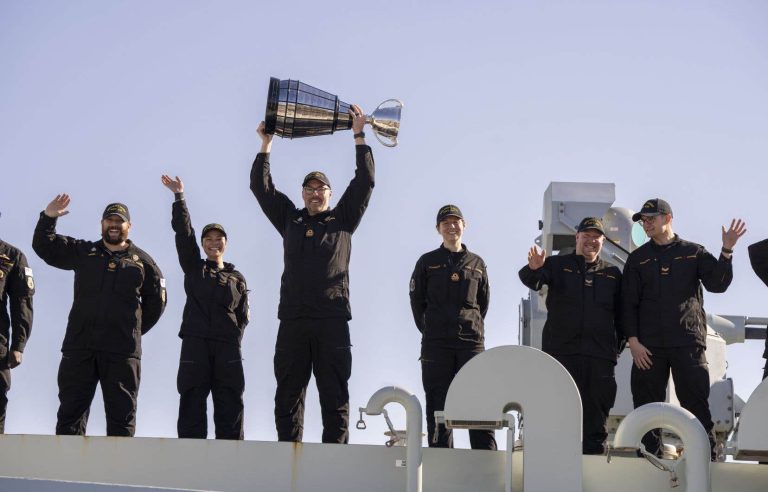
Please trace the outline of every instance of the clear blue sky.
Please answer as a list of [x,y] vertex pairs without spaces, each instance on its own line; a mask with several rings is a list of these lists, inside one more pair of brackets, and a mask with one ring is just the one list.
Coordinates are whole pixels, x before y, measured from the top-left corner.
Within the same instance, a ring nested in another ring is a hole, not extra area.
[[[171,195],[158,181],[163,172],[183,177],[194,224],[222,222],[230,234],[228,257],[250,281],[252,318],[243,340],[246,374],[246,438],[274,440],[272,363],[282,252],[279,236],[262,214],[248,188],[248,173],[259,144],[255,129],[263,116],[269,76],[299,79],[371,110],[381,101],[394,96],[405,101],[400,146],[387,150],[370,138],[377,164],[377,181],[370,207],[354,237],[351,269],[353,365],[350,406],[356,410],[382,385],[399,384],[421,395],[419,340],[408,306],[408,279],[418,256],[440,244],[433,223],[437,208],[450,202],[460,205],[469,221],[464,241],[488,263],[492,294],[487,324],[487,347],[517,343],[519,300],[528,294],[516,276],[538,231],[543,192],[551,181],[616,182],[617,206],[638,209],[646,198],[662,196],[674,206],[676,232],[717,252],[720,246],[720,227],[734,217],[744,217],[750,230],[735,249],[735,280],[727,293],[706,296],[706,309],[713,313],[768,316],[768,289],[750,272],[745,245],[768,236],[768,222],[764,219],[768,117],[768,5],[761,1],[492,1],[352,2],[53,1],[5,0],[0,5],[0,162],[2,166],[0,237],[26,251],[37,278],[35,326],[22,366],[14,371],[6,432],[53,433],[57,404],[56,374],[72,289],[72,274],[45,266],[30,249],[36,216],[57,192],[72,195],[71,213],[59,220],[59,232],[79,238],[98,238],[100,213],[108,202],[123,201],[132,209],[132,239],[156,259],[168,279],[169,305],[158,325],[145,337],[137,436],[174,436],[178,399],[175,384],[184,293],[170,226]],[[298,203],[301,177],[312,169],[324,169],[338,190],[353,176],[353,141],[350,133],[293,141],[276,139],[272,154],[274,182]],[[730,370],[738,392],[745,400],[760,380],[762,341],[729,348]],[[319,442],[321,430],[316,391],[309,393],[305,440]],[[352,431],[351,442],[382,443],[383,419],[369,418],[369,431]],[[94,402],[89,434],[105,433],[101,396]]]

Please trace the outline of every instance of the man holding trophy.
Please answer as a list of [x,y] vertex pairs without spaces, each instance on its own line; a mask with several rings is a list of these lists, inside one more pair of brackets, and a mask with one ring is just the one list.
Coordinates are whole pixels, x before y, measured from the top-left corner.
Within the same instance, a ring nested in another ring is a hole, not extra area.
[[367,118],[359,106],[351,105],[349,110],[356,151],[356,173],[335,207],[331,208],[332,186],[324,172],[314,171],[307,174],[302,183],[303,208],[297,208],[287,196],[275,188],[270,171],[270,154],[274,130],[262,121],[257,131],[262,141],[261,149],[252,166],[250,187],[266,216],[283,238],[284,260],[278,315],[280,322],[275,349],[274,368],[277,385],[275,397],[275,420],[279,441],[302,441],[305,392],[311,375],[315,375],[320,401],[323,425],[322,443],[348,443],[349,402],[348,381],[351,371],[351,346],[348,322],[351,318],[348,287],[351,238],[367,207],[374,185],[374,162],[371,149],[366,143],[363,129]]

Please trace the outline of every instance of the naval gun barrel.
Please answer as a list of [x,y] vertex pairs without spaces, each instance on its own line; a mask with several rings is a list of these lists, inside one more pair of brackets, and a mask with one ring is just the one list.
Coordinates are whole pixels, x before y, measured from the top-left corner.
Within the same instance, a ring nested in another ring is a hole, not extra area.
[[745,339],[766,339],[768,334],[768,318],[762,317],[745,317]]
[[738,343],[742,343],[746,340],[755,340],[766,339],[768,322],[768,318],[764,317],[752,317],[732,315],[717,315],[707,314],[707,325],[723,337],[727,344]]

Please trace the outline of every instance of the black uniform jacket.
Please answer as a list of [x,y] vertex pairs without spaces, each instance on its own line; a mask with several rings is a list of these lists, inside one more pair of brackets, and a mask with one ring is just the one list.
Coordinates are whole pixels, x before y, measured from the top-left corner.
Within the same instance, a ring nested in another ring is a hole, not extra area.
[[265,214],[283,238],[284,254],[284,270],[281,281],[280,298],[278,317],[282,320],[302,318],[339,318],[352,319],[349,298],[349,277],[348,273],[351,249],[351,237],[366,210],[374,185],[374,162],[371,150],[367,145],[356,145],[356,174],[335,207],[325,212],[310,216],[306,208],[298,209],[287,196],[275,188],[270,171],[268,154],[258,153],[251,170],[251,189]]
[[676,235],[669,245],[659,245],[649,241],[631,253],[624,268],[623,287],[623,325],[626,338],[636,336],[641,343],[649,347],[667,347],[706,346],[706,318],[704,310],[702,285],[710,292],[725,292],[732,279],[732,262],[721,255],[718,260],[702,246],[682,239]]
[[[748,248],[748,252],[752,268],[758,277],[768,286],[768,239],[750,245]],[[768,338],[766,338],[766,343],[765,350],[763,354],[764,358],[768,359]]]
[[165,281],[159,268],[148,254],[131,243],[126,250],[114,253],[109,251],[100,240],[92,242],[55,234],[56,219],[41,213],[33,238],[33,249],[47,264],[61,269],[74,271],[74,298],[61,351],[86,349],[105,351],[133,357],[141,357],[141,336],[152,328],[160,318],[166,303]]
[[417,262],[410,281],[410,301],[415,323],[422,335],[422,344],[450,347],[482,346],[484,342],[484,319],[489,306],[490,292],[486,266],[481,257],[469,251],[465,245],[460,253],[452,253],[442,246],[421,256]]
[[193,336],[239,344],[245,328],[249,321],[247,289],[245,278],[229,263],[224,262],[224,268],[220,270],[216,263],[202,259],[188,210],[184,198],[174,202],[172,208],[172,226],[175,232],[175,240],[180,264],[185,275],[184,284],[187,297],[183,313],[183,318],[179,336]]
[[[33,317],[32,300],[34,293],[34,283],[32,271],[29,267],[25,256],[22,252],[4,241],[0,240],[0,301],[2,305],[0,309],[0,361],[1,363],[9,350],[23,352],[27,341],[31,333]],[[10,304],[10,317],[8,310]]]
[[621,304],[621,270],[599,259],[592,264],[587,264],[583,255],[571,254],[547,257],[542,268],[533,271],[526,264],[519,272],[520,280],[532,290],[539,291],[544,285],[548,286],[546,305],[548,312],[542,335],[542,350],[550,354],[561,355],[582,355],[616,361],[619,341],[622,337],[619,319]]

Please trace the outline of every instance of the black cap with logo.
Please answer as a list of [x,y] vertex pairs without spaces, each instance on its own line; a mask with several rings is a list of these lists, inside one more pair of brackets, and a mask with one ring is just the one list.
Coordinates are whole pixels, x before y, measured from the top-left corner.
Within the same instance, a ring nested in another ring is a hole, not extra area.
[[654,198],[646,201],[643,205],[640,211],[636,213],[632,216],[632,220],[636,222],[644,215],[650,216],[654,216],[662,214],[672,215],[672,209],[668,202],[659,198]]
[[601,219],[594,217],[586,217],[581,221],[577,227],[576,232],[582,232],[588,230],[597,230],[600,234],[605,235],[603,223]]
[[227,236],[226,232],[223,227],[223,226],[217,223],[213,223],[206,225],[203,229],[201,235],[201,240],[205,237],[207,233],[213,230],[215,230],[220,231],[222,235],[226,238]]
[[303,181],[302,186],[306,186],[309,181],[313,180],[317,180],[321,182],[330,188],[331,186],[330,181],[324,173],[320,171],[315,171],[308,173],[305,177]]
[[116,215],[123,219],[126,222],[130,222],[130,214],[128,210],[127,206],[121,203],[110,203],[105,209],[102,216],[102,219],[106,219],[108,217],[112,215]]
[[464,220],[461,210],[457,206],[449,204],[440,208],[437,214],[436,222],[439,225],[441,221],[450,216],[454,216]]

